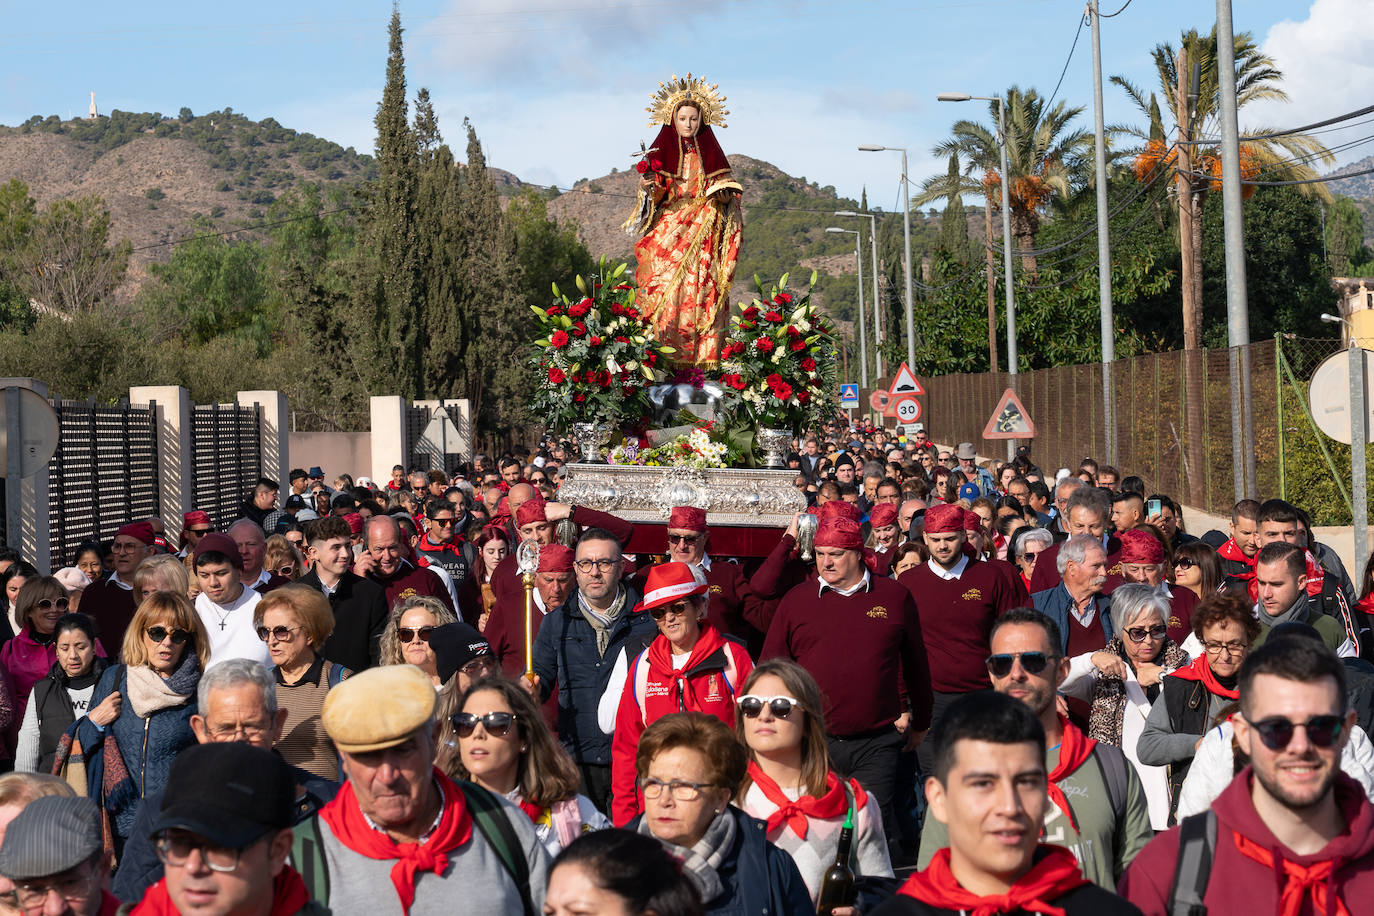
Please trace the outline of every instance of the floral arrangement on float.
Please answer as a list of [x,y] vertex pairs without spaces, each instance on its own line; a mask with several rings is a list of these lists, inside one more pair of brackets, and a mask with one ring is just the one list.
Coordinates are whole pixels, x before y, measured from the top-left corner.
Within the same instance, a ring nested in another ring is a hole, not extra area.
[[611,269],[602,257],[599,277],[576,277],[577,298],[570,297],[553,284],[554,303],[546,308],[531,307],[540,324],[532,364],[536,370],[536,385],[530,408],[555,430],[574,430],[584,451],[598,451],[616,429],[637,424],[651,411],[646,388],[662,378],[667,358],[675,351],[656,340],[652,326],[635,305],[637,292],[625,263]]
[[784,274],[777,284],[767,289],[756,275],[754,279],[760,295],[737,316],[732,317],[722,353],[718,380],[734,402],[734,416],[754,427],[759,447],[764,451],[767,466],[782,467],[782,455],[797,430],[821,424],[833,414],[838,386],[834,327],[810,302],[817,275],[813,270],[807,290],[796,297],[786,289],[788,274]]
[[737,463],[741,456],[739,451],[728,441],[714,423],[706,422],[653,448],[646,438],[628,437],[625,442],[611,450],[607,461],[613,465],[665,466],[703,469],[710,468],[725,468]]

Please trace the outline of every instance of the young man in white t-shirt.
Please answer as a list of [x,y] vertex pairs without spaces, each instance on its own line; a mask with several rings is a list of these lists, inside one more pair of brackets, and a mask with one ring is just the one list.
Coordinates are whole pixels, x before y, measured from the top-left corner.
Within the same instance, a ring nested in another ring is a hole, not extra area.
[[231,658],[244,658],[258,661],[268,667],[273,665],[264,642],[256,636],[253,607],[261,600],[261,595],[241,582],[242,563],[237,545],[228,535],[214,532],[203,536],[193,552],[196,575],[201,592],[195,600],[195,607],[209,636],[211,654],[209,665]]

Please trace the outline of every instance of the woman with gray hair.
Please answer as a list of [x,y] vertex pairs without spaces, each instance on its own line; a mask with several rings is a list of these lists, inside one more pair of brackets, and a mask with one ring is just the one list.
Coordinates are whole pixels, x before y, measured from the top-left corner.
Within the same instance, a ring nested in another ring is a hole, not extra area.
[[1071,659],[1069,673],[1059,692],[1091,702],[1089,737],[1119,747],[1136,768],[1144,788],[1154,830],[1163,830],[1169,827],[1170,799],[1167,767],[1142,765],[1137,755],[1137,743],[1154,700],[1159,696],[1162,676],[1189,663],[1189,655],[1166,635],[1171,601],[1160,589],[1142,584],[1124,584],[1111,594],[1111,614],[1115,635],[1103,649]]
[[1014,562],[1028,591],[1031,577],[1034,572],[1038,555],[1053,545],[1054,541],[1052,532],[1043,528],[1026,528],[1015,532],[1010,536],[1008,559]]

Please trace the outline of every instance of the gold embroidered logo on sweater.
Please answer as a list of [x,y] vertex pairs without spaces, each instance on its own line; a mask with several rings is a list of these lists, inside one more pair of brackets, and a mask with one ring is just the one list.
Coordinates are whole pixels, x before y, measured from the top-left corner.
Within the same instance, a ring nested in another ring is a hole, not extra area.
[[963,593],[961,597],[967,601],[981,600],[983,596],[981,590],[977,588],[971,588]]
[[873,606],[866,612],[868,617],[873,618],[887,618],[887,609],[883,606]]

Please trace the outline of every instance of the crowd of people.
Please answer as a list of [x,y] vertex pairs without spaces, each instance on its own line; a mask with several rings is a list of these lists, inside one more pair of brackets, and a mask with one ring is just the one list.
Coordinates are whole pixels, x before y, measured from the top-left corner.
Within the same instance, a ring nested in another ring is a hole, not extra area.
[[787,459],[808,506],[760,557],[715,550],[706,511],[675,506],[660,537],[610,513],[558,500],[573,445],[547,439],[534,452],[475,458],[450,472],[394,469],[386,482],[297,468],[284,495],[262,478],[221,530],[198,509],[173,533],[158,519],[132,519],[49,577],[13,551],[0,551],[0,755],[0,911],[47,914],[254,916],[488,913],[549,914],[980,914],[1358,913],[1374,885],[1374,633],[1374,563],[1354,581],[1299,507],[1278,499],[1237,502],[1227,531],[1189,532],[1173,498],[1091,458],[1047,476],[1024,446],[1006,463],[981,459],[970,442],[950,446],[837,421],[802,438]]

